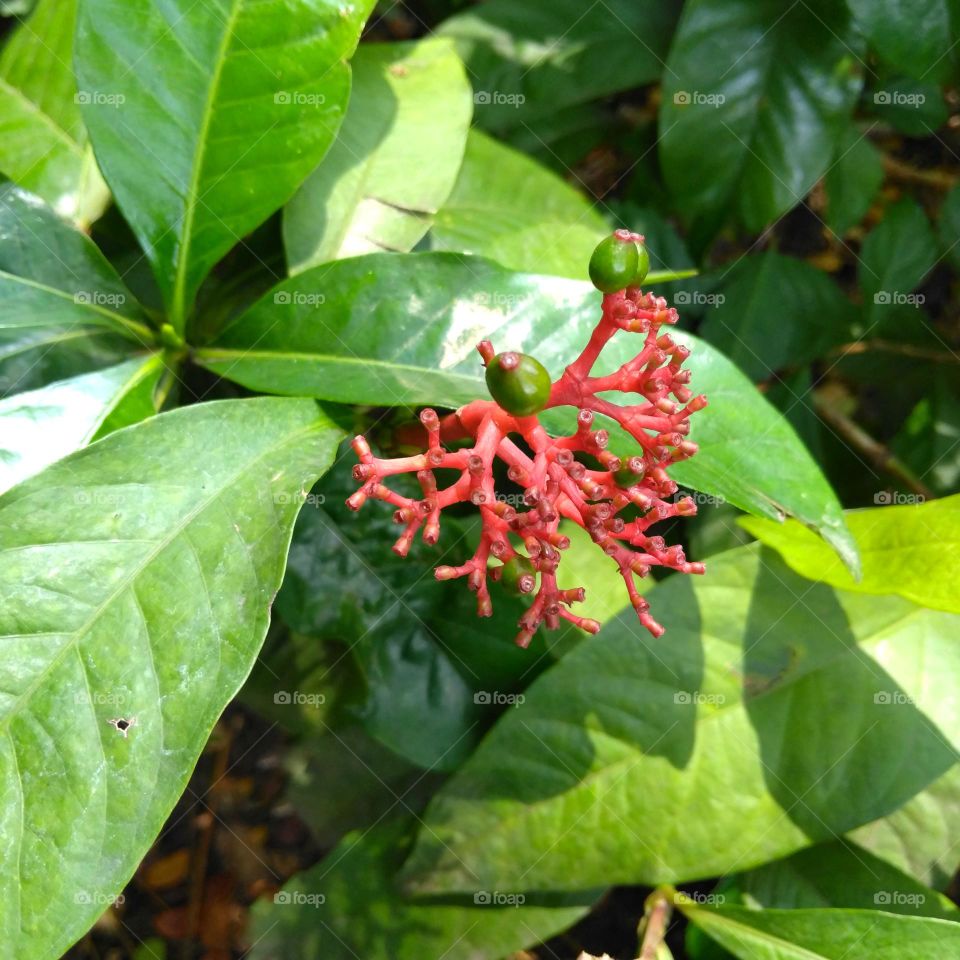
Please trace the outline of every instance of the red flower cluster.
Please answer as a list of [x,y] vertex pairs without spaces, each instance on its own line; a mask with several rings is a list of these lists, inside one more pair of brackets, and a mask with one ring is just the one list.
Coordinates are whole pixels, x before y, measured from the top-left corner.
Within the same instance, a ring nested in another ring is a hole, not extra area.
[[[480,542],[473,556],[461,566],[439,566],[434,573],[440,581],[464,576],[477,596],[479,616],[492,615],[487,577],[498,581],[505,572],[521,592],[532,595],[532,602],[520,620],[516,643],[526,648],[541,623],[554,630],[563,618],[594,634],[601,625],[569,611],[570,604],[584,599],[584,589],[559,589],[556,570],[570,541],[558,528],[563,518],[580,525],[616,564],[641,623],[657,638],[665,629],[650,615],[648,602],[639,594],[633,577],[644,577],[655,564],[686,573],[704,573],[704,564],[688,562],[680,545],[668,546],[661,536],[649,535],[650,526],[669,517],[694,515],[697,507],[691,498],[671,499],[678,489],[666,472],[670,464],[691,457],[698,447],[687,439],[690,415],[706,406],[706,397],[690,393],[690,372],[681,368],[690,351],[659,329],[677,322],[677,312],[664,299],[632,287],[603,296],[602,316],[582,353],[551,386],[545,408],[565,406],[579,407],[577,431],[570,436],[550,437],[536,416],[514,416],[492,400],[477,400],[442,418],[429,408],[419,416],[426,433],[426,453],[393,459],[376,458],[362,435],[352,442],[359,461],[353,475],[362,486],[346,502],[356,511],[371,497],[394,505],[396,522],[405,528],[392,549],[404,557],[419,531],[428,545],[438,542],[441,512],[455,503],[471,502],[483,517]],[[643,334],[643,347],[635,357],[607,376],[590,375],[604,345],[619,331]],[[625,462],[608,451],[608,431],[593,428],[595,413],[616,420],[638,443],[642,452]],[[495,490],[493,466],[497,457],[508,466],[508,478],[524,490],[524,510],[509,506]],[[383,481],[402,473],[416,473],[423,498],[408,498],[389,489]],[[598,395],[613,392],[640,395],[641,403],[620,406]],[[441,468],[459,471],[459,479],[439,490],[434,471]],[[477,346],[486,365],[494,358],[493,346],[486,340]],[[472,439],[474,446],[447,450],[443,444]],[[637,518],[626,521],[618,514],[632,505]],[[524,439],[526,451],[511,437]]]

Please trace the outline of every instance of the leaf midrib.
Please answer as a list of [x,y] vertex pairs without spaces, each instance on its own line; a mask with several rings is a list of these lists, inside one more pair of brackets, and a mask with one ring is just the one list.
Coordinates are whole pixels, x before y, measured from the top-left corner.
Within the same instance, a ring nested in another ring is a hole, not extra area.
[[[18,716],[52,671],[70,654],[79,649],[82,640],[111,605],[124,593],[161,553],[175,541],[193,521],[245,475],[253,467],[285,446],[320,429],[324,422],[318,418],[308,426],[284,437],[267,448],[252,460],[248,461],[212,493],[181,518],[163,537],[156,541],[156,548],[131,567],[130,572],[119,581],[117,586],[93,611],[86,621],[73,631],[66,631],[59,635],[70,638],[50,662],[25,689],[4,716],[0,716],[0,736],[8,732],[13,719]],[[0,551],[1,558],[6,551]]]
[[192,171],[185,199],[185,208],[181,238],[175,270],[175,283],[171,311],[171,322],[178,331],[183,331],[186,309],[185,299],[187,271],[193,236],[193,224],[199,199],[198,192],[207,146],[207,140],[213,116],[214,102],[219,95],[222,76],[227,57],[227,53],[243,0],[232,0],[229,14],[225,23],[208,89],[194,150]]

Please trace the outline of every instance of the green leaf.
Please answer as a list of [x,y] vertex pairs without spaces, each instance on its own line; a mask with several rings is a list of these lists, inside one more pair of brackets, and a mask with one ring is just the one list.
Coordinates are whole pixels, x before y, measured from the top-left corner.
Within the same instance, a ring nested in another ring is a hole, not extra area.
[[472,111],[472,93],[461,62],[449,40],[430,38],[413,43],[362,44],[353,60],[353,84],[349,107],[339,134],[323,164],[306,181],[284,210],[284,241],[291,273],[339,258],[383,250],[406,252],[413,248],[430,227],[431,219],[452,190],[462,158]]
[[955,270],[960,270],[960,184],[952,188],[945,198],[941,208],[938,229],[940,239],[944,254],[948,258]]
[[120,333],[139,345],[152,345],[154,338],[135,299],[94,244],[82,233],[73,229],[34,196],[7,182],[0,187],[0,350],[35,349],[39,337],[49,344],[87,334]]
[[851,909],[879,909],[889,913],[957,920],[960,916],[960,910],[944,896],[913,879],[883,860],[849,842],[838,840],[808,848],[789,857],[763,866],[735,878],[733,888],[749,906],[766,908],[804,908],[839,907]]
[[[382,405],[432,404],[453,407],[487,395],[475,344],[491,337],[498,349],[530,349],[555,377],[579,353],[598,314],[600,296],[589,283],[508,271],[484,259],[435,254],[369,255],[316,268],[284,282],[223,331],[213,347],[196,351],[196,359],[214,372],[256,390],[313,396],[343,402]],[[818,468],[785,420],[769,405],[732,363],[707,345],[686,333],[677,336],[695,349],[690,362],[695,390],[709,394],[711,406],[695,418],[693,437],[701,447],[700,455],[675,467],[677,480],[770,518],[793,514],[821,530],[854,567],[856,560],[836,499]],[[637,350],[637,338],[622,336],[607,347],[602,365],[612,370]],[[545,419],[554,430],[570,425],[574,411],[568,408]]]
[[60,215],[86,224],[96,219],[103,211],[110,197],[93,158],[77,102],[77,90],[71,67],[77,0],[41,0],[30,18],[18,28],[0,54],[0,172],[47,201]]
[[956,837],[960,828],[960,765],[957,765],[892,814],[857,829],[850,835],[853,841],[927,885],[939,890],[947,890],[956,872],[959,857],[956,848]]
[[[9,867],[0,880],[0,938],[13,956],[59,956],[97,919],[109,898],[122,890],[180,796],[217,717],[248,674],[265,635],[271,602],[281,579],[299,496],[332,459],[340,434],[311,400],[259,399],[195,405],[116,433],[10,490],[0,500],[0,631],[5,649],[0,706],[0,856]],[[123,733],[109,722],[119,717],[131,724]]]
[[754,910],[737,907],[712,908],[693,904],[690,900],[679,904],[686,917],[741,960],[849,960],[854,957],[868,957],[872,960],[941,960],[960,948],[960,925],[942,919],[899,916],[875,910]]
[[757,518],[741,518],[742,525],[766,545],[775,548],[792,568],[803,576],[843,589],[873,594],[898,594],[918,604],[960,614],[960,597],[956,589],[956,572],[960,565],[960,495],[924,503],[900,503],[900,495],[882,491],[876,494],[876,502],[888,504],[879,508],[846,511],[845,519],[859,549],[863,572],[862,579],[856,582],[818,538],[797,523],[774,524]]
[[475,86],[476,123],[494,132],[519,127],[533,120],[549,116],[565,107],[658,80],[679,9],[676,0],[611,0],[587,10],[576,0],[529,0],[520,6],[512,0],[491,0],[445,21],[437,32],[454,39]]
[[960,4],[955,0],[910,0],[909,4],[900,0],[850,0],[849,6],[855,17],[859,28],[864,32],[870,44],[883,60],[915,79],[951,80],[956,67],[954,40],[960,30]]
[[106,433],[104,429],[114,415],[117,425],[123,426],[156,413],[155,409],[144,410],[143,405],[135,400],[130,405],[126,404],[144,383],[154,383],[164,368],[160,356],[155,354],[148,357],[130,360],[111,368],[51,384],[38,390],[17,394],[0,401],[0,493]]
[[928,392],[915,407],[890,445],[893,452],[933,490],[941,494],[947,494],[960,488],[960,396],[957,391],[957,376],[938,370],[928,379]]
[[513,270],[562,275],[582,280],[587,278],[587,265],[596,244],[610,231],[606,221],[584,196],[550,170],[517,151],[473,129],[468,140],[466,153],[455,188],[436,218],[430,236],[432,248],[487,256]]
[[898,309],[911,302],[909,296],[939,259],[937,243],[926,215],[915,201],[906,198],[887,209],[880,224],[868,234],[863,244],[859,261],[859,281],[866,310],[868,332],[881,323]]
[[850,331],[857,315],[855,308],[828,276],[801,260],[771,252],[744,257],[733,270],[723,288],[722,300],[714,310],[709,311],[701,330],[702,337],[721,350],[754,380],[764,380],[783,367],[803,364],[815,359],[827,348],[850,339]]
[[526,946],[533,946],[571,925],[587,911],[593,896],[568,897],[556,905],[541,905],[494,890],[477,890],[469,897],[441,903],[416,903],[402,899],[392,880],[410,846],[412,825],[407,819],[383,822],[369,831],[350,834],[323,862],[291,879],[269,905],[262,902],[254,907],[251,960],[290,958],[301,960],[422,960],[426,957],[442,957],[446,960],[496,960]]
[[884,172],[881,153],[870,141],[867,136],[851,125],[837,146],[837,154],[824,179],[827,200],[826,213],[826,222],[835,233],[841,236],[862,220],[879,191],[884,178]]
[[687,5],[668,57],[660,116],[660,154],[662,170],[680,210],[702,231],[711,235],[730,214],[736,215],[750,231],[757,231],[800,202],[827,168],[846,127],[861,84],[858,59],[860,45],[852,33],[846,8],[832,0],[816,0],[786,8],[777,0],[703,0]]
[[247,0],[212,0],[201,5],[189,0],[130,0],[119,18],[113,0],[80,0],[76,47],[76,67],[85,120],[104,175],[152,265],[173,324],[181,332],[201,281],[228,250],[284,203],[323,157],[338,131],[349,98],[350,72],[347,64],[373,0],[343,5],[326,0],[292,0],[280,6]]
[[770,553],[751,545],[711,559],[705,578],[670,577],[647,594],[653,613],[668,627],[664,643],[642,635],[631,610],[571,651],[527,688],[525,704],[503,716],[473,755],[434,798],[406,872],[412,888],[432,893],[496,885],[501,889],[554,889],[597,884],[678,882],[750,868],[891,812],[954,764],[957,751],[943,739],[960,740],[960,718],[947,691],[960,670],[956,616],[915,607],[901,598],[874,598],[813,585],[794,574]]
[[883,89],[874,89],[872,100],[872,112],[900,132],[913,137],[925,137],[934,136],[937,130],[948,121],[950,109],[940,88],[936,83],[919,81],[901,77],[879,77],[876,84]]

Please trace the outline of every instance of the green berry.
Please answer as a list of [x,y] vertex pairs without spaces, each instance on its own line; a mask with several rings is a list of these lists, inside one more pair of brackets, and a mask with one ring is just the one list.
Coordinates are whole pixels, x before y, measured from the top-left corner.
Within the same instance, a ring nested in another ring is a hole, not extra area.
[[536,584],[536,574],[534,565],[528,558],[516,553],[512,559],[502,566],[501,582],[508,591],[515,594],[523,594],[530,593]]
[[644,244],[636,244],[638,251],[638,265],[637,270],[629,286],[640,286],[645,280],[649,272],[650,266],[650,260],[649,253]]
[[631,240],[624,241],[615,234],[606,238],[597,245],[591,257],[589,265],[589,274],[594,286],[605,293],[613,293],[630,285],[638,270],[639,260],[637,245]]
[[638,457],[633,457],[622,468],[614,473],[614,480],[619,487],[626,489],[644,480],[643,463],[642,459]]
[[547,404],[552,384],[549,374],[540,362],[528,355],[514,352],[504,352],[493,357],[488,363],[486,369],[486,381],[490,394],[500,407],[514,416],[530,416],[542,410]]

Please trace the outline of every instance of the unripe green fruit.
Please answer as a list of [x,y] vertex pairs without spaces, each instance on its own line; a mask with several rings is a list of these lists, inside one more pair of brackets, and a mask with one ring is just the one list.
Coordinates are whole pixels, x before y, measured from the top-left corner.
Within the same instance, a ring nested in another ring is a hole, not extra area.
[[626,489],[639,483],[644,479],[644,474],[642,468],[642,462],[639,457],[632,458],[619,470],[614,473],[613,477],[616,484],[621,488]]
[[514,352],[504,352],[493,357],[486,366],[486,381],[489,392],[498,405],[513,416],[530,416],[542,410],[548,402],[552,383],[549,374],[540,362],[528,355]]
[[501,583],[510,593],[519,594],[529,593],[535,585],[535,568],[532,562],[526,557],[520,554],[515,554],[502,568]]
[[594,286],[605,293],[613,293],[631,286],[639,286],[646,278],[650,267],[649,254],[644,245],[636,242],[627,231],[618,231],[599,243],[592,254],[589,266],[589,274]]

